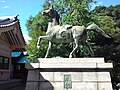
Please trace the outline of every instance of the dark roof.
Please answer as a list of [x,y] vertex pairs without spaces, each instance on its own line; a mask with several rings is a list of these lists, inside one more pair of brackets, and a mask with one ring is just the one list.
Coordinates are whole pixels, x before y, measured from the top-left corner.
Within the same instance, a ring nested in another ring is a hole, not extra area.
[[0,27],[3,27],[1,28],[6,27],[13,25],[18,22],[17,16],[19,16],[17,15],[15,16],[3,16],[1,17],[0,15]]
[[20,25],[19,19],[17,17],[19,16],[17,15],[13,16],[3,16],[1,17],[0,15],[0,33],[4,36],[8,43],[12,45],[14,47],[11,47],[15,49],[11,50],[15,52],[20,52],[25,50],[25,40],[24,40]]

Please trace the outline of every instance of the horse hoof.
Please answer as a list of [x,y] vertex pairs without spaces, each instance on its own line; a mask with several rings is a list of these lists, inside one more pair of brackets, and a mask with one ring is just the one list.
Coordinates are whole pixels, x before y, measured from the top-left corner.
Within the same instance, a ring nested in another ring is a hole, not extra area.
[[38,50],[39,48],[41,47],[37,45]]
[[69,58],[72,58],[72,55],[69,55]]

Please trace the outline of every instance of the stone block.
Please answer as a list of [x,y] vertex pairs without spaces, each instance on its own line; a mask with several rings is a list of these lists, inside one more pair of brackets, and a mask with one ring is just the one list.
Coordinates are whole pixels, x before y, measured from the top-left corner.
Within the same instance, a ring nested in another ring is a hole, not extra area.
[[62,82],[51,82],[51,83],[54,87],[54,89],[52,90],[65,90],[64,87],[64,83]]
[[83,72],[72,72],[71,71],[72,75],[71,78],[72,76],[72,81],[75,82],[82,82],[83,80]]
[[40,81],[44,81],[48,80],[49,81],[53,81],[54,80],[54,76],[53,72],[40,72]]
[[90,83],[86,82],[74,82],[72,85],[72,89],[70,90],[100,90],[98,89],[97,88],[97,84],[95,83],[88,82]]
[[[31,63],[31,64],[28,68],[29,70],[26,87],[26,90],[113,90],[112,87],[110,74],[110,70],[113,66],[112,63],[104,63],[104,58],[44,58],[46,59],[39,58],[37,63]],[[71,87],[66,87],[70,89],[65,89],[67,84],[69,86]],[[38,63],[39,62],[41,63]]]
[[[97,83],[93,83],[83,82],[72,82],[72,88],[71,89],[67,89],[69,90],[97,90]],[[66,89],[64,87],[64,82],[53,82],[51,83],[54,87],[54,90],[64,90],[68,90]]]
[[38,87],[40,88],[35,90],[56,90],[54,89],[55,87],[50,83],[52,82],[47,81],[43,82],[39,82],[39,86]]
[[34,81],[32,82],[36,81],[39,81],[39,70],[29,70],[28,73],[27,81]]
[[97,80],[97,72],[83,72],[83,81],[86,82],[96,82]]
[[104,58],[38,58],[38,61],[41,63],[55,63],[53,64],[58,63],[62,63],[60,64],[65,63],[87,63],[85,62],[90,63],[104,63]]
[[28,86],[24,89],[27,90],[54,90],[54,88],[52,84],[50,82],[46,81],[44,82],[27,82],[26,86]]
[[101,82],[105,82],[103,81],[107,82],[111,82],[111,79],[110,72],[97,72],[97,78],[98,80],[96,81]]
[[102,82],[106,81],[107,82],[111,82],[110,73],[108,72],[83,72],[83,81],[94,82]]
[[97,63],[97,68],[107,68],[105,69],[109,68],[113,68],[113,64],[111,63]]
[[112,86],[111,82],[101,82],[103,83],[98,83],[98,87],[97,85],[98,90],[113,90],[112,87]]
[[25,67],[30,70],[31,69],[39,68],[40,63],[29,63],[31,64],[26,64]]
[[38,87],[38,82],[28,82],[27,81],[25,90],[39,90]]
[[49,63],[47,64],[43,64],[41,63],[39,67],[42,68],[90,68],[88,69],[92,68],[96,68],[96,64],[94,63],[81,63],[71,64],[67,63],[69,64],[60,64],[62,63],[56,64]]
[[60,81],[64,82],[64,75],[71,75],[71,78],[72,82],[75,81],[82,81],[83,74],[81,73],[83,72],[54,72],[54,81]]

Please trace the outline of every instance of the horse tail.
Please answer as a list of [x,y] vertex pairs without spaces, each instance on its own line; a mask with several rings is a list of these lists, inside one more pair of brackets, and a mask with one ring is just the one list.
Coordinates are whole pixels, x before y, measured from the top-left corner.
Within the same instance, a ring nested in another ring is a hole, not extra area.
[[108,38],[112,38],[106,34],[102,29],[95,24],[92,24],[90,25],[86,28],[86,30],[90,30],[98,33],[99,34],[100,34],[105,37]]

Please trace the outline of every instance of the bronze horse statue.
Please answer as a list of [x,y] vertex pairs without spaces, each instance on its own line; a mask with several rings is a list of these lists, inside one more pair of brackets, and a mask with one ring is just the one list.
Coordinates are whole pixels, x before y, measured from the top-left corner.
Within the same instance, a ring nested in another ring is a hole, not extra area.
[[[90,54],[93,55],[92,49],[90,47],[87,41],[87,33],[90,31],[96,32],[107,38],[111,38],[111,37],[107,35],[104,31],[95,24],[92,24],[87,27],[83,26],[79,26],[65,25],[60,26],[60,25],[55,24],[55,23],[59,23],[58,21],[60,20],[56,20],[56,17],[58,15],[55,15],[54,14],[56,14],[56,12],[53,7],[49,9],[44,11],[43,14],[44,15],[51,17],[52,17],[53,20],[50,25],[52,26],[47,30],[46,35],[47,36],[40,36],[38,39],[37,47],[40,48],[40,43],[42,39],[44,40],[48,40],[49,42],[49,44],[47,52],[45,56],[46,59],[48,55],[51,47],[52,45],[52,43],[67,43],[74,42],[75,46],[69,55],[69,58],[72,58],[74,55],[76,51],[79,47],[80,44],[84,44],[84,45]],[[53,14],[55,16],[54,18],[53,16]],[[57,19],[59,19],[58,17]],[[53,24],[55,25],[52,25]]]

